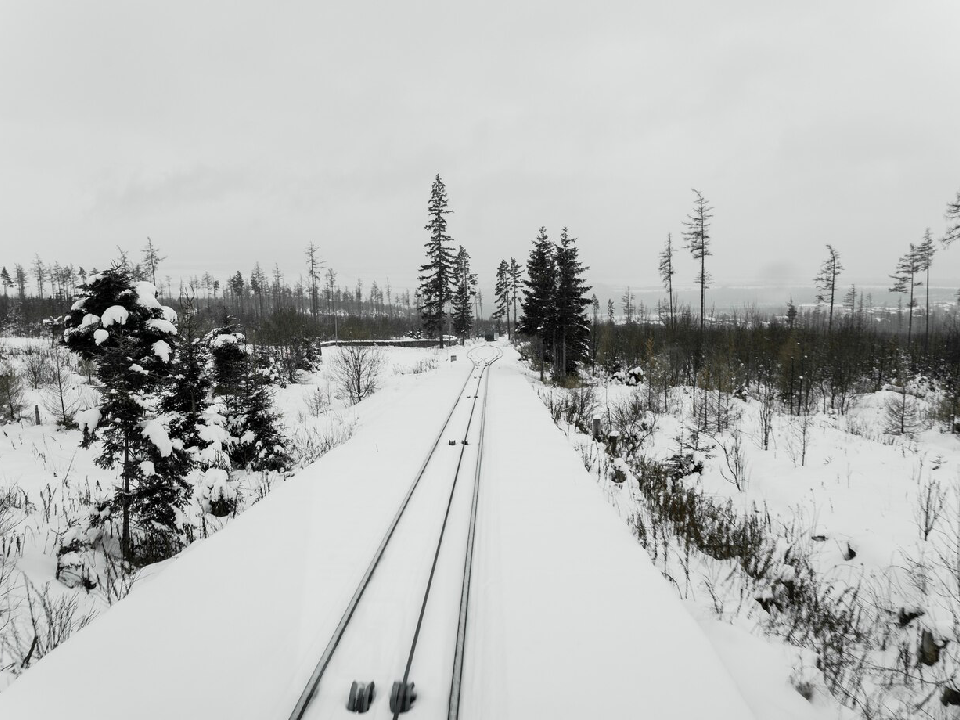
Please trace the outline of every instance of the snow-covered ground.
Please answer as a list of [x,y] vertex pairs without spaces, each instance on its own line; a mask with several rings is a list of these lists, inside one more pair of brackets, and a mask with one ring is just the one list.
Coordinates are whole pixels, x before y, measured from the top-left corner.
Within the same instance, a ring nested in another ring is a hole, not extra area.
[[[632,450],[633,462],[616,462],[593,440],[562,420],[559,424],[623,520],[643,534],[654,562],[699,619],[748,697],[769,688],[770,682],[757,682],[769,670],[782,677],[787,667],[793,683],[813,694],[813,706],[828,709],[833,705],[825,686],[855,693],[861,710],[875,717],[958,717],[960,712],[939,702],[944,689],[956,683],[960,607],[960,438],[923,419],[932,405],[922,386],[909,388],[921,422],[913,437],[889,435],[886,407],[900,396],[891,389],[856,397],[845,415],[817,412],[806,419],[775,412],[768,450],[763,448],[758,401],[729,399],[732,421],[723,432],[701,433],[693,456],[704,468],[685,477],[684,485],[738,516],[767,518],[771,555],[764,579],[751,578],[732,560],[717,560],[691,549],[680,537],[658,536],[635,472],[639,461],[662,462],[691,449],[693,388],[675,388],[661,412],[639,411],[635,417],[640,446]],[[815,648],[790,648],[785,641],[805,645],[790,613],[764,609],[757,600],[774,600],[794,573],[808,566],[820,589],[841,607],[857,608],[856,623],[862,633],[844,646],[844,671],[826,681]],[[626,407],[647,408],[648,388],[600,381],[593,389],[593,413],[611,428]],[[927,667],[917,660],[924,633],[941,649],[940,660]],[[758,672],[743,672],[745,655],[768,658]],[[570,395],[570,391],[540,387],[544,402]],[[625,482],[612,482],[615,468]],[[618,455],[626,451],[621,437]]]
[[[97,611],[99,616],[0,693],[0,718],[288,717],[453,403],[473,372],[464,350],[389,349],[382,390],[349,409],[335,399],[325,371],[276,392],[288,435],[305,448],[340,430],[342,443],[287,479],[247,478],[245,511],[168,562],[147,569],[128,596],[109,608],[104,590],[71,590],[54,581],[56,540],[83,506],[82,483],[113,482],[78,445],[79,434],[25,424],[5,425],[0,473],[33,499],[15,570],[58,597],[79,597],[80,612]],[[642,504],[633,479],[618,485],[595,472],[597,446],[568,427],[557,428],[537,394],[547,392],[507,346],[491,371],[473,584],[470,605],[462,717],[629,717],[816,718],[855,717],[826,694],[809,654],[764,634],[763,612],[751,597],[734,608],[732,584],[717,599],[706,590],[717,563],[702,562],[684,582],[681,555],[651,560],[626,523]],[[788,420],[775,433],[775,450],[748,446],[748,481],[740,491],[723,477],[716,452],[696,481],[718,498],[732,498],[739,508],[763,502],[777,516],[804,519],[819,572],[848,578],[885,577],[903,555],[918,551],[914,513],[918,472],[957,482],[960,443],[931,431],[910,442],[890,442],[866,429],[879,399],[867,397],[848,419],[818,418],[803,467],[798,467]],[[439,445],[438,472],[424,478],[420,503],[384,559],[384,591],[371,590],[372,603],[356,615],[354,637],[323,681],[312,717],[349,716],[344,707],[350,680],[375,680],[381,692],[370,717],[389,717],[386,700],[390,684],[401,677],[409,643],[411,608],[419,609],[457,454],[463,449],[463,467],[411,677],[420,695],[411,717],[426,717],[446,707],[468,502],[476,450],[474,424],[466,448]],[[653,458],[674,453],[680,419],[665,413],[643,450]],[[451,416],[450,439],[462,438],[470,414],[462,407]],[[613,385],[605,390],[615,403],[635,390]],[[743,406],[744,440],[751,438],[750,406]],[[850,435],[842,425],[856,418],[859,435]],[[803,681],[810,682],[812,703],[800,696]]]
[[[51,625],[80,625],[84,619],[103,612],[130,590],[130,582],[112,566],[102,552],[86,552],[81,561],[98,585],[87,591],[72,578],[57,579],[58,551],[71,528],[83,526],[93,502],[111,496],[119,471],[101,469],[94,464],[98,447],[80,448],[81,431],[58,429],[52,414],[55,405],[49,384],[34,390],[27,381],[22,421],[0,425],[0,580],[0,691],[14,680],[25,657],[30,656],[28,666],[45,651],[44,643],[29,651],[35,632],[30,619],[35,616],[43,636]],[[316,373],[303,374],[299,383],[274,388],[274,400],[288,439],[287,448],[301,466],[349,438],[364,413],[376,413],[378,405],[447,358],[432,350],[385,347],[385,364],[381,376],[383,395],[352,408],[338,397],[329,362],[336,349],[326,349],[327,363]],[[239,495],[238,516],[285,482],[281,473],[232,472],[228,490]],[[51,347],[48,339],[4,338],[0,340],[0,355],[21,373]],[[183,518],[199,539],[212,535],[235,519],[231,516],[219,518],[203,511],[205,488],[198,485]],[[97,393],[82,374],[70,372],[68,397],[75,398],[79,409],[95,404]],[[56,624],[48,621],[43,603],[60,612]],[[157,573],[157,566],[149,566],[139,574],[147,576]],[[39,407],[41,425],[34,425],[34,405]]]
[[[91,717],[286,717],[301,691],[398,504],[472,368],[461,359],[415,375],[401,375],[357,406],[354,437],[282,484],[221,531],[194,545],[134,586],[132,593],[32,668],[0,695],[0,717]],[[704,636],[610,508],[562,434],[554,426],[510,349],[491,377],[474,587],[465,676],[465,717],[630,717],[653,713],[659,717],[752,717],[735,684]],[[373,654],[393,653],[391,607],[376,626],[360,629]],[[446,696],[429,678],[432,653],[419,655],[423,711]],[[412,537],[435,538],[437,518],[413,524]],[[409,552],[411,578],[427,559]],[[447,592],[432,597],[443,616]],[[341,681],[332,690],[345,703],[347,688]],[[373,677],[383,689],[397,677]],[[399,585],[396,592],[420,595],[418,589]],[[425,631],[425,649],[439,640]],[[383,694],[376,712],[386,712]]]

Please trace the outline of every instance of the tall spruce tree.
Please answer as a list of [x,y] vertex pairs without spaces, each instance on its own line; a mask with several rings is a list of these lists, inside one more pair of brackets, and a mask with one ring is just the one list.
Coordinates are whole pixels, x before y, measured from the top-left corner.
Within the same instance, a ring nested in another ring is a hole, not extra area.
[[145,282],[134,282],[131,269],[124,261],[80,285],[75,303],[64,321],[63,343],[86,360],[97,360],[97,375],[104,389],[99,407],[80,418],[84,446],[90,446],[96,438],[102,440],[102,450],[95,463],[106,469],[121,465],[122,487],[115,493],[115,504],[123,511],[121,545],[124,561],[132,559],[131,511],[142,513],[143,519],[169,525],[173,514],[172,506],[182,503],[183,495],[175,490],[168,494],[170,474],[157,476],[156,463],[165,464],[175,450],[157,411],[157,393],[169,372],[173,338],[177,333],[175,311],[158,303],[155,286]]
[[508,339],[512,339],[509,313],[510,299],[510,288],[511,282],[509,265],[506,260],[501,260],[496,272],[495,289],[495,308],[492,318],[497,322],[497,333],[501,331],[500,324],[505,317]]
[[837,285],[837,279],[843,267],[840,261],[839,254],[831,245],[827,243],[828,256],[821,266],[819,273],[814,279],[818,292],[816,298],[818,303],[829,302],[828,330],[832,329],[832,321]]
[[429,230],[430,236],[425,245],[427,260],[420,268],[420,273],[421,319],[428,336],[439,338],[440,346],[443,347],[444,325],[447,303],[451,300],[454,259],[451,247],[452,239],[447,233],[447,221],[446,216],[452,212],[447,208],[448,202],[445,186],[438,173],[432,185],[428,209],[429,220],[424,229]]
[[564,227],[561,232],[560,242],[555,249],[556,283],[555,298],[555,318],[559,355],[555,360],[556,373],[561,379],[572,373],[576,373],[578,363],[582,363],[589,355],[590,324],[585,309],[593,303],[588,294],[591,289],[584,281],[583,276],[587,268],[580,263],[575,239],[569,235],[568,229]]
[[511,257],[509,267],[509,290],[513,312],[513,341],[517,341],[518,313],[518,301],[522,286],[522,266],[517,262],[515,258]]
[[694,281],[700,286],[700,341],[702,346],[705,315],[705,291],[709,284],[710,277],[705,268],[705,258],[712,254],[711,250],[710,223],[713,208],[709,206],[707,201],[699,190],[693,189],[695,196],[693,212],[688,215],[684,225],[686,229],[683,234],[687,243],[687,247],[695,261],[700,261],[700,270]]
[[923,261],[917,247],[911,242],[908,252],[900,257],[895,274],[889,276],[895,281],[889,291],[908,295],[908,332],[907,345],[909,346],[912,335],[912,322],[913,310],[916,305],[915,298],[915,288],[923,284],[917,281],[916,277],[921,271]]
[[183,300],[180,309],[179,342],[165,390],[161,398],[160,409],[169,416],[168,433],[171,439],[185,451],[191,462],[191,469],[198,466],[204,469],[214,466],[223,466],[229,464],[227,458],[222,456],[222,441],[226,440],[219,415],[212,409],[213,381],[208,370],[211,360],[209,348],[203,337],[199,336],[197,313],[192,301]]
[[26,298],[26,294],[27,274],[25,268],[19,264],[15,264],[15,269],[14,273],[15,281],[18,291],[18,298],[22,303]]
[[451,298],[452,312],[451,311],[453,329],[462,344],[470,333],[473,323],[472,305],[476,290],[477,279],[470,271],[470,257],[464,247],[460,246],[454,260],[452,278],[453,293]]
[[518,328],[519,332],[537,341],[540,358],[540,379],[543,380],[547,346],[553,344],[555,333],[555,307],[556,269],[553,244],[549,240],[545,226],[541,227],[533,244],[527,263],[527,277],[521,303],[523,314]]
[[918,271],[925,273],[926,298],[925,309],[925,322],[924,345],[925,349],[929,347],[930,312],[930,270],[932,266],[933,258],[936,251],[931,230],[927,227],[923,239],[917,247],[916,251],[918,259]]
[[675,329],[675,297],[672,285],[672,279],[675,273],[674,262],[674,248],[672,242],[672,234],[668,232],[668,238],[660,255],[659,270],[661,280],[668,293],[668,303],[670,323],[670,328]]

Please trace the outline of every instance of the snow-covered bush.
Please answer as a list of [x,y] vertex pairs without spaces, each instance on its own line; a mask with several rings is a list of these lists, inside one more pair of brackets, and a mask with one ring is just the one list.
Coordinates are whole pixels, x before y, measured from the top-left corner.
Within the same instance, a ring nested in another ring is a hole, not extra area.
[[236,482],[232,481],[227,471],[219,468],[210,468],[202,473],[198,479],[195,490],[198,502],[203,511],[216,517],[225,517],[236,512],[239,496]]

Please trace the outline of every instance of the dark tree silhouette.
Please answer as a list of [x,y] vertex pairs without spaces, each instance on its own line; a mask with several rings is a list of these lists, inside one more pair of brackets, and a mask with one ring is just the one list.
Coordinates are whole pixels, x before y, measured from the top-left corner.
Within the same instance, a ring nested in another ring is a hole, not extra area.
[[447,233],[447,223],[446,216],[452,212],[446,208],[448,203],[445,185],[438,174],[433,182],[428,207],[429,220],[425,228],[431,234],[425,245],[427,261],[420,269],[420,278],[421,316],[424,328],[429,336],[438,338],[443,347],[444,323],[446,315],[445,305],[451,300],[454,257],[451,247],[452,239]]

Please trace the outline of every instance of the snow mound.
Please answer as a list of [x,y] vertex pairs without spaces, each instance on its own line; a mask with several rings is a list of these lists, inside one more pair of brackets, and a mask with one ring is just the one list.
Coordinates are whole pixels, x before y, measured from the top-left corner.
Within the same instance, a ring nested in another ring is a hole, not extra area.
[[101,413],[99,408],[93,408],[77,412],[74,416],[74,420],[81,431],[88,430],[91,432],[97,427],[101,417]]
[[152,349],[154,354],[166,363],[170,362],[172,350],[169,344],[162,340],[153,343]]
[[129,311],[125,308],[119,305],[113,305],[104,312],[101,318],[101,323],[104,328],[108,327],[116,323],[124,326],[129,316]]
[[174,448],[166,429],[159,419],[152,419],[145,424],[142,430],[143,436],[149,439],[160,452],[161,457],[168,457]]
[[161,305],[157,298],[157,291],[155,286],[151,282],[140,281],[135,284],[135,289],[137,296],[137,302],[140,306],[152,309],[161,309]]
[[173,322],[165,319],[152,319],[147,322],[147,326],[162,333],[170,335],[177,335],[177,330]]

